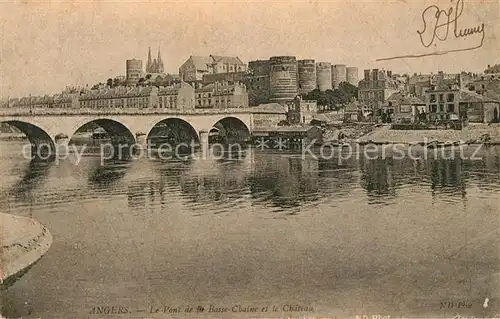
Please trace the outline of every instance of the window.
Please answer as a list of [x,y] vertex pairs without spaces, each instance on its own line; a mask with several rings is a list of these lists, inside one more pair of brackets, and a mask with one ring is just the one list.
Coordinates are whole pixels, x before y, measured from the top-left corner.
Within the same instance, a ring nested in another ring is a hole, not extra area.
[[439,94],[439,101],[442,102],[444,101],[444,95],[443,94]]
[[447,95],[447,101],[450,102],[454,102],[454,95],[455,94],[451,93]]
[[439,112],[444,112],[444,106],[445,105],[441,104],[439,106]]
[[430,97],[430,102],[436,102],[436,95],[435,94],[431,94]]
[[453,104],[448,104],[447,108],[447,112],[452,113],[456,112],[455,111],[455,105]]
[[431,106],[430,104],[430,112],[432,113],[436,113],[437,111],[437,106],[436,104],[432,104]]

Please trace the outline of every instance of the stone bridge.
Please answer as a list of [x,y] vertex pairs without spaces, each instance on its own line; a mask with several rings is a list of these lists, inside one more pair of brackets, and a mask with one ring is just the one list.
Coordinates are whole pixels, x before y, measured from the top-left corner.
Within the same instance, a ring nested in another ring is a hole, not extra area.
[[50,151],[55,151],[56,146],[61,143],[67,143],[76,132],[83,126],[90,123],[96,124],[104,129],[114,145],[125,144],[132,145],[139,142],[138,137],[150,138],[153,128],[173,124],[188,130],[191,135],[199,141],[201,145],[208,144],[208,133],[215,127],[220,130],[221,128],[230,133],[249,135],[253,128],[253,114],[250,109],[240,108],[238,109],[204,110],[193,110],[185,111],[181,110],[135,109],[48,109],[15,110],[7,109],[0,110],[0,121],[14,126],[26,135],[33,147],[38,147],[42,144],[49,145]]

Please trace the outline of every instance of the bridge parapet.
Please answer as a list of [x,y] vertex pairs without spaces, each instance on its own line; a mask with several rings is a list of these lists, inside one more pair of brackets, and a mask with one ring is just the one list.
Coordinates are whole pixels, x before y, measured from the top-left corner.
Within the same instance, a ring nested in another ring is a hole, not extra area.
[[211,109],[190,109],[186,110],[180,109],[152,109],[148,108],[143,109],[133,108],[101,108],[97,109],[83,108],[76,108],[72,109],[64,108],[50,108],[52,109],[42,108],[24,109],[0,108],[0,116],[39,116],[54,115],[58,116],[83,115],[210,115],[225,114],[262,113],[262,109],[244,108]]

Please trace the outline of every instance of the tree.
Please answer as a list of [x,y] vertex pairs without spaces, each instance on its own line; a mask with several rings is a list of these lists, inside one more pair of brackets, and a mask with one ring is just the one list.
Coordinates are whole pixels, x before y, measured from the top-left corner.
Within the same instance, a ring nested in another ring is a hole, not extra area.
[[343,92],[345,100],[344,102],[345,104],[350,102],[352,99],[353,98],[357,98],[358,96],[358,87],[355,86],[347,82],[343,82],[339,84],[339,90]]
[[113,80],[113,87],[117,87],[121,85],[122,84],[120,79],[117,77],[116,76]]
[[354,86],[347,82],[341,82],[338,89],[322,91],[316,89],[303,96],[304,99],[309,100],[316,100],[318,105],[322,106],[326,106],[330,109],[336,108],[336,106],[341,105],[345,105],[351,102],[352,98],[357,98],[358,92],[358,87]]
[[98,83],[96,84],[93,86],[92,86],[91,90],[95,90],[100,88],[103,84],[102,83]]
[[145,80],[142,76],[138,81],[137,86],[142,86],[144,84]]

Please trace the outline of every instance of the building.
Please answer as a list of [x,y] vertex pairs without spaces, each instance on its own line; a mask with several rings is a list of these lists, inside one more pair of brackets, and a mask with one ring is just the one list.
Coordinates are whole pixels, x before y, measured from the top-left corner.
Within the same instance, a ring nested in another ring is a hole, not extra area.
[[13,108],[31,109],[50,108],[67,108],[67,109],[79,107],[78,93],[72,93],[64,92],[51,96],[47,95],[43,96],[32,96],[13,99],[9,99],[4,105],[4,107]]
[[378,69],[374,69],[372,70],[364,70],[364,78],[359,82],[358,93],[358,99],[361,104],[367,105],[370,109],[375,119],[380,117],[382,114],[382,106],[388,97],[399,91],[399,86],[392,78],[392,72]]
[[491,91],[500,96],[500,74],[482,74],[475,77],[465,85],[468,89],[474,91],[479,94],[482,94],[487,91]]
[[158,91],[158,104],[156,107],[160,108],[181,109],[194,109],[196,104],[195,99],[195,89],[190,85],[184,82],[178,84],[170,87],[161,87]]
[[279,123],[287,120],[287,107],[278,103],[269,103],[265,104],[262,104],[258,106],[252,107],[253,117],[253,124],[255,128],[277,127]]
[[358,100],[355,99],[348,104],[347,104],[345,108],[344,109],[344,114],[343,121],[346,122],[353,122],[360,121],[362,118],[362,109],[361,105]]
[[91,90],[80,95],[79,98],[79,106],[82,108],[88,108],[92,109],[101,108],[139,108],[137,109],[157,107],[158,103],[158,88],[153,86],[149,87],[119,87],[108,89]]
[[438,78],[444,85],[455,85],[462,86],[459,74],[445,74],[441,71],[436,74],[418,74],[414,73],[408,80],[407,91],[414,96],[420,98],[424,98],[426,91],[437,84]]
[[149,48],[148,55],[148,57],[146,67],[146,73],[158,73],[160,74],[164,72],[164,67],[163,62],[161,56],[160,50],[158,47],[158,53],[157,58],[153,59],[152,60],[151,53],[151,48]]
[[467,118],[469,122],[484,123],[496,123],[500,122],[500,100],[497,98],[492,98],[486,95],[481,95],[474,92],[469,91],[461,89],[459,93],[459,104],[461,109],[466,110]]
[[383,107],[387,109],[387,113],[392,114],[392,121],[397,122],[401,122],[410,123],[417,122],[419,119],[424,120],[427,118],[426,114],[427,110],[425,101],[410,94],[398,92],[391,95],[386,101]]
[[440,79],[437,83],[432,85],[429,89],[425,91],[425,100],[427,108],[428,120],[431,122],[446,120],[461,120],[467,118],[467,114],[466,109],[461,109],[459,104],[460,98],[460,87],[457,85],[448,85]]
[[217,82],[227,82],[232,84],[235,83],[239,82],[243,82],[246,74],[246,72],[232,72],[228,73],[221,73],[207,74],[203,75],[201,83],[203,84],[201,85],[206,85]]
[[269,103],[270,97],[270,60],[257,60],[255,61],[250,61],[248,65],[248,70],[244,76],[243,81],[247,88],[249,97],[249,106],[257,106],[265,103]]
[[221,82],[215,82],[199,88],[195,90],[195,99],[196,101],[195,108],[213,108],[217,109],[232,108],[240,108],[249,106],[248,94],[245,85],[239,82],[235,83]]
[[287,107],[287,119],[288,123],[293,124],[309,124],[315,117],[318,113],[317,101],[313,100],[304,100],[298,96],[297,98],[291,101],[285,102],[285,106]]
[[190,56],[182,65],[179,69],[179,74],[182,80],[188,82],[199,81],[203,81],[203,75],[208,74],[243,72],[247,70],[246,65],[237,57],[211,55],[209,56]]

